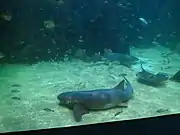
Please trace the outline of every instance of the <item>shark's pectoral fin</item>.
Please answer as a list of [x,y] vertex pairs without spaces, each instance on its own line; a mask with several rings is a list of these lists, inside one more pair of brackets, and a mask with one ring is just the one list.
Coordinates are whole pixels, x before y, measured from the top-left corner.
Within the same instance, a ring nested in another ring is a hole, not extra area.
[[88,109],[83,106],[84,105],[77,104],[75,106],[74,104],[73,111],[73,115],[74,117],[76,122],[80,122],[82,118],[83,115],[89,113],[89,111],[87,110]]

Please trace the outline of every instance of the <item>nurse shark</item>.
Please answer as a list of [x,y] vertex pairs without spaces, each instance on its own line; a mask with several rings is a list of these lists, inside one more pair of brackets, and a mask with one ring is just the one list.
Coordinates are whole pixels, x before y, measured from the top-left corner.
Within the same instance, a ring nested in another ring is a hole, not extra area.
[[138,63],[139,61],[140,60],[136,57],[131,55],[120,53],[113,53],[112,50],[108,49],[104,49],[104,55],[102,57],[103,60],[113,61],[117,61],[121,63],[120,64],[130,68],[131,66]]
[[60,102],[60,104],[58,105],[64,106],[72,110],[73,111],[73,115],[75,119],[76,122],[80,122],[82,120],[82,116],[85,114],[89,113],[89,111],[94,111],[103,110],[120,107],[127,107],[127,104],[125,105],[133,96],[134,90],[130,82],[126,79],[124,75],[121,76],[124,78],[119,84],[112,88],[106,89],[101,89],[87,90],[77,91],[65,92],[58,95],[57,97]]

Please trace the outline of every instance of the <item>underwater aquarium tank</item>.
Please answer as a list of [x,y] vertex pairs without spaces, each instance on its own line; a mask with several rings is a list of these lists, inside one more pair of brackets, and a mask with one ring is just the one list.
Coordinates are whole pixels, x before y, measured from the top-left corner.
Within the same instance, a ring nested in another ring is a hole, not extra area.
[[177,0],[115,0],[1,0],[0,3],[0,132],[10,132],[15,131],[43,129],[57,127],[65,127],[98,123],[135,119],[179,113],[180,109],[180,31],[179,23],[180,19],[179,8],[180,2]]

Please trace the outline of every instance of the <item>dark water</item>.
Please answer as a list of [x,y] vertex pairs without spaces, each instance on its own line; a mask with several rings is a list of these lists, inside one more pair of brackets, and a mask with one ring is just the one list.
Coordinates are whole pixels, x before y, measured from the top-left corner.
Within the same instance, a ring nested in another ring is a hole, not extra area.
[[[177,40],[179,36],[179,20],[180,16],[178,13],[178,8],[179,2],[176,0],[172,1],[164,0],[138,0],[134,1],[128,0],[80,0],[76,1],[68,0],[65,1],[47,0],[32,1],[28,0],[19,0],[18,2],[14,0],[2,0],[0,3],[1,8],[0,33],[1,37],[0,40],[1,44],[0,49],[6,56],[4,61],[9,62],[25,62],[29,63],[43,60],[58,59],[62,57],[68,49],[75,50],[74,48],[79,48],[87,50],[88,54],[91,55],[97,52],[103,52],[104,48],[109,48],[115,52],[129,54],[129,46],[144,47],[151,47],[144,44],[152,43],[155,39],[159,43],[168,46],[168,42],[178,42]],[[54,21],[55,29],[48,29],[44,28],[44,21],[48,20]],[[5,12],[12,16],[11,21],[5,21],[2,16]],[[139,20],[140,16],[151,23],[144,27]],[[139,39],[140,36],[144,39]],[[156,35],[161,35],[157,37]]]

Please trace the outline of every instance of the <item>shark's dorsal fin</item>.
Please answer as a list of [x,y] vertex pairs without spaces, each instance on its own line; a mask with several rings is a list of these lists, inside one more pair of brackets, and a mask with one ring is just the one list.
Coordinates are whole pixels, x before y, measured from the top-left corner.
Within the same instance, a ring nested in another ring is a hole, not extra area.
[[125,80],[123,79],[119,84],[114,87],[114,89],[122,89],[123,91],[124,87]]

